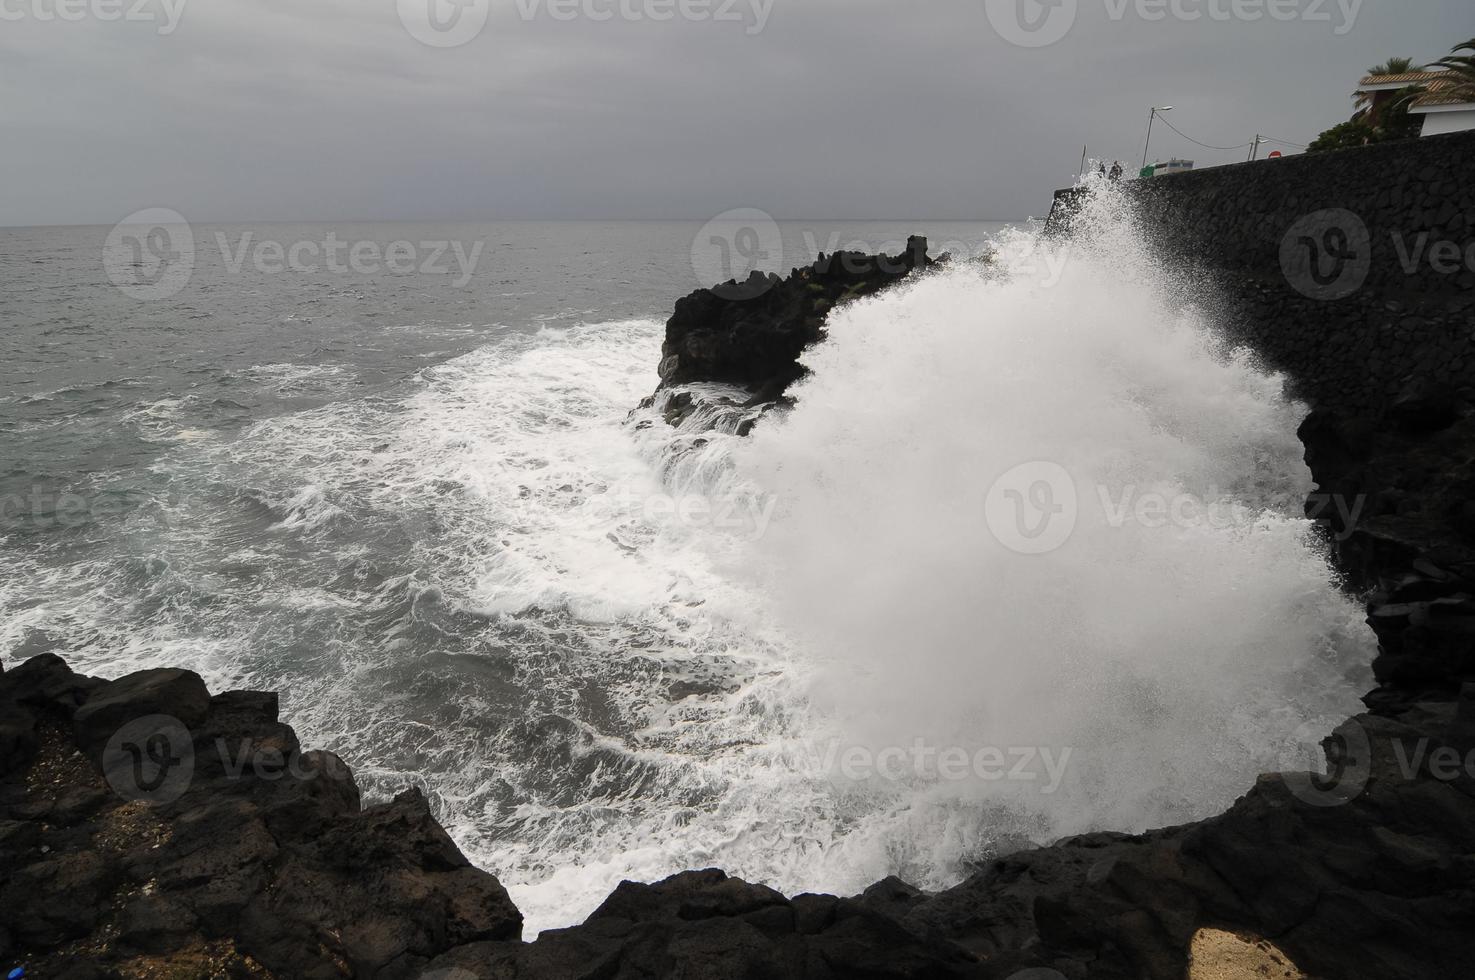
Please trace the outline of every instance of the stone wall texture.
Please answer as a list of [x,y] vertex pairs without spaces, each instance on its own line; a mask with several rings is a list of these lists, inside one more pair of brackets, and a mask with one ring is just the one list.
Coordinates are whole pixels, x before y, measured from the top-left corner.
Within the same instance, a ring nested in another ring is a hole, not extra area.
[[[1140,211],[1143,228],[1166,262],[1197,278],[1194,296],[1214,295],[1223,327],[1230,338],[1255,348],[1270,366],[1289,374],[1295,394],[1318,407],[1357,417],[1380,418],[1413,386],[1442,388],[1471,402],[1475,397],[1475,131],[1334,152],[1218,167],[1121,185]],[[1048,227],[1054,232],[1068,229],[1078,190],[1058,192]]]

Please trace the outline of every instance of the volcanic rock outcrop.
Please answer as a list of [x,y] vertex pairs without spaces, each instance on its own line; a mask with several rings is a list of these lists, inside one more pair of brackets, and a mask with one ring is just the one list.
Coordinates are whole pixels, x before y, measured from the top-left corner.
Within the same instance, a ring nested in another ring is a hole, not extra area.
[[22,966],[34,977],[416,976],[430,959],[460,945],[486,940],[518,941],[522,918],[492,874],[473,868],[431,816],[425,797],[411,789],[387,803],[364,808],[349,768],[331,753],[302,751],[291,728],[279,722],[276,694],[234,691],[211,696],[197,673],[154,669],[108,682],[75,674],[60,657],[43,653],[0,675],[0,962]]
[[940,261],[929,258],[927,238],[912,236],[904,252],[892,256],[848,251],[820,255],[812,265],[794,269],[787,278],[755,271],[743,282],[734,281],[697,291],[679,300],[668,323],[659,372],[663,389],[698,382],[714,382],[747,388],[754,393],[753,404],[776,401],[806,373],[798,358],[806,348],[825,339],[825,318],[836,307],[890,287],[915,270],[924,270]]

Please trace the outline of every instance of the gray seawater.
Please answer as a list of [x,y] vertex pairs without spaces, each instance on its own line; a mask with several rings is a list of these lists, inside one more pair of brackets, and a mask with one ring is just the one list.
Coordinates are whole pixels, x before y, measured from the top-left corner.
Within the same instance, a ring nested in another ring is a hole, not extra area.
[[[8,664],[50,650],[103,677],[163,664],[196,668],[214,688],[280,689],[286,718],[309,745],[339,751],[372,797],[417,783],[473,859],[501,876],[537,928],[578,921],[618,880],[729,861],[781,883],[839,831],[824,788],[811,780],[754,778],[763,747],[790,726],[792,657],[764,623],[743,620],[752,603],[706,546],[598,505],[615,487],[659,489],[661,477],[624,418],[653,385],[664,321],[675,299],[704,284],[692,264],[697,223],[197,226],[194,273],[176,295],[142,302],[115,287],[102,260],[106,228],[0,229],[0,653]],[[332,232],[341,241],[483,244],[475,269],[459,268],[453,251],[434,268],[359,273],[230,266],[242,242],[323,243]],[[786,224],[783,266],[812,259],[813,243],[891,245],[916,232],[977,248],[999,224]]]

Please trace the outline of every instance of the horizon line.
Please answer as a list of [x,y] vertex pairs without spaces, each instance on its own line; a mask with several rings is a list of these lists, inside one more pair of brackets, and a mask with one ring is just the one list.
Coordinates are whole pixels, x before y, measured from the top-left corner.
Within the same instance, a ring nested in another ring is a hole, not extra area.
[[[255,219],[221,219],[190,221],[190,225],[323,225],[346,224],[507,224],[520,223],[529,224],[584,223],[633,224],[640,223],[699,224],[715,220],[710,216],[693,218],[660,217],[654,218],[423,218]],[[777,223],[886,223],[890,224],[925,223],[975,224],[980,223],[1010,223],[1032,220],[1034,216],[1010,218],[897,218],[783,217],[773,216]],[[57,223],[0,223],[0,231],[35,229],[85,228],[114,228],[121,222],[61,222]]]

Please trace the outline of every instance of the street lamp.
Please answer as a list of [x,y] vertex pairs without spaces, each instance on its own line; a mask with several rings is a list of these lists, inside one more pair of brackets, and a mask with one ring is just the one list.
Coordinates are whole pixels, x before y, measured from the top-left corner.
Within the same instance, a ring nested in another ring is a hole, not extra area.
[[1151,109],[1147,134],[1147,139],[1144,148],[1144,152],[1142,165],[1142,169],[1146,170],[1150,143],[1152,126],[1156,113],[1170,111],[1175,107],[1171,106],[1155,107]]
[[1259,146],[1269,142],[1269,140],[1262,138],[1258,133],[1251,145],[1250,161],[1253,161],[1257,158]]

